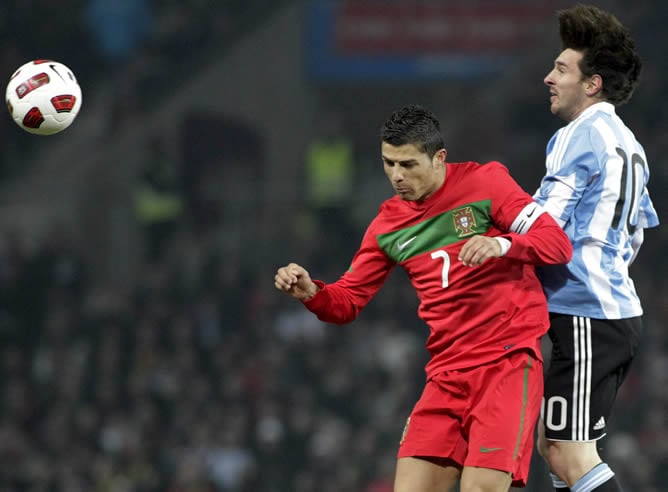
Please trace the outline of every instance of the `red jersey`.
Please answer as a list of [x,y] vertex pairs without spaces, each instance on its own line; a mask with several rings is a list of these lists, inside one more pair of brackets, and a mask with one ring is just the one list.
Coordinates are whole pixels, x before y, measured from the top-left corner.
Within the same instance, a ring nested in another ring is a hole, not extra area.
[[[396,196],[382,203],[378,214],[369,226],[348,271],[335,283],[326,284],[316,281],[321,290],[303,304],[323,321],[340,324],[352,321],[379,290],[397,263],[407,272],[420,300],[418,314],[430,328],[426,346],[431,356],[426,368],[428,377],[443,371],[479,365],[497,359],[510,351],[529,348],[540,359],[540,338],[548,329],[548,311],[542,288],[534,270],[534,265],[566,263],[572,254],[570,242],[560,227],[512,178],[503,164],[492,162],[484,165],[469,163],[446,163],[446,178],[440,189],[422,201],[405,201]],[[512,245],[503,257],[490,259],[480,266],[466,267],[458,259],[459,251],[466,240],[477,234],[506,237]]]

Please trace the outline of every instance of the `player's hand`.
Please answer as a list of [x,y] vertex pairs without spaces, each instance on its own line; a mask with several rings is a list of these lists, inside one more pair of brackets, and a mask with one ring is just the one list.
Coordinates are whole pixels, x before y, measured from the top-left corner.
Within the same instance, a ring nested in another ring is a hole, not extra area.
[[307,270],[295,263],[291,263],[278,269],[274,281],[275,287],[279,290],[299,300],[305,300],[311,298],[318,292],[319,288],[312,280]]
[[482,264],[490,258],[500,257],[502,254],[501,246],[498,241],[491,237],[476,235],[467,241],[463,246],[459,254],[458,259],[466,266],[477,266]]

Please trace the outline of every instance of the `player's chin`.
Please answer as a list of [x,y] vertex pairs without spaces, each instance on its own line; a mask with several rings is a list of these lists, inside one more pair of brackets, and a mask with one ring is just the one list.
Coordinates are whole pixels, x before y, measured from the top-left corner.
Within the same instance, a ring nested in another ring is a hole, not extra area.
[[408,190],[397,190],[395,189],[397,196],[403,200],[410,201],[415,201],[416,199],[415,195],[412,191]]

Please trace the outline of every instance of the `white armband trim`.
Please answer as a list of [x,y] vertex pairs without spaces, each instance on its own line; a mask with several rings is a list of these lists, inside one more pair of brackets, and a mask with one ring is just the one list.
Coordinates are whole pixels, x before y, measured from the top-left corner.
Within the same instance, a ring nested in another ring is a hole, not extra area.
[[542,206],[535,202],[532,202],[525,206],[512,223],[510,227],[510,232],[514,232],[520,234],[526,234],[530,228],[540,215],[546,212]]
[[496,236],[498,237],[494,237],[494,238],[499,244],[501,248],[501,255],[499,256],[503,256],[507,253],[511,246],[511,241],[506,238]]

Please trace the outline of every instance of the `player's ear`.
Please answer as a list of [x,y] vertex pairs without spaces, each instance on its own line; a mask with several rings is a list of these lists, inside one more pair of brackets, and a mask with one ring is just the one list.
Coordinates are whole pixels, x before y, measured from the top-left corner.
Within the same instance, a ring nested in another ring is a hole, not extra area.
[[441,165],[445,163],[445,160],[447,156],[447,150],[443,148],[436,152],[433,159],[433,164],[436,164]]
[[598,74],[593,74],[589,79],[585,87],[585,91],[586,95],[592,97],[598,95],[602,91],[603,81],[602,77]]

